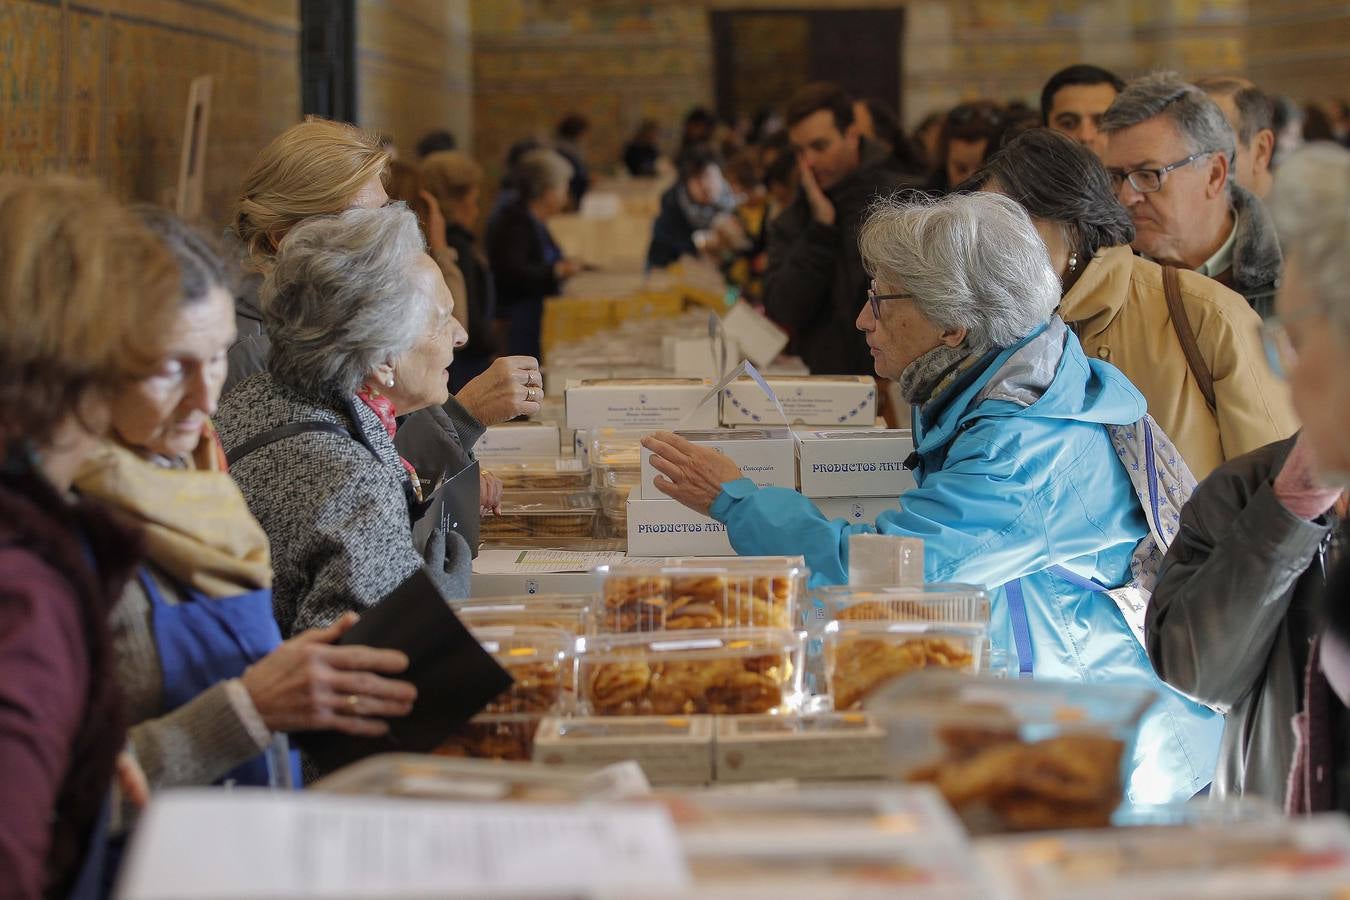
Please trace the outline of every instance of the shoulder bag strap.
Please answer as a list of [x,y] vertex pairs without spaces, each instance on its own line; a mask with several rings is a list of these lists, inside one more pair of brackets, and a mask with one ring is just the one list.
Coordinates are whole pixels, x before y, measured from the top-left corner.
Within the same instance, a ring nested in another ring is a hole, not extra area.
[[1171,321],[1190,370],[1197,381],[1211,412],[1216,411],[1216,401],[1213,377],[1202,355],[1184,307],[1180,287],[1177,269],[1172,266],[1162,266],[1164,291],[1170,314]]
[[331,433],[355,440],[350,431],[341,425],[332,422],[313,420],[288,423],[266,431],[243,443],[226,454],[227,464],[231,466],[258,449],[289,437],[305,433]]

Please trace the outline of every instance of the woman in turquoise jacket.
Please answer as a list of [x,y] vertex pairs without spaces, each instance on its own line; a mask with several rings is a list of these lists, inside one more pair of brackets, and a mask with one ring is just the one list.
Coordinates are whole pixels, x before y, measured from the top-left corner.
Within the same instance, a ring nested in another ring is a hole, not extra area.
[[802,554],[820,583],[845,583],[849,535],[874,532],[923,538],[927,580],[988,585],[993,596],[992,641],[1018,669],[1037,678],[1148,686],[1161,697],[1145,717],[1133,759],[1127,794],[1135,803],[1186,800],[1211,783],[1223,719],[1161,683],[1116,603],[1091,584],[1115,587],[1131,581],[1130,557],[1150,529],[1128,473],[1113,448],[1106,426],[1134,424],[1147,413],[1144,398],[1115,367],[1085,357],[1077,339],[1054,313],[1060,290],[1043,245],[1022,208],[1002,195],[973,194],[920,203],[888,202],[876,207],[860,235],[861,252],[875,283],[858,320],[881,376],[895,379],[913,408],[917,488],[902,496],[902,510],[882,514],[873,526],[826,520],[808,498],[784,488],[758,488],[725,457],[667,434],[648,439],[665,493],[725,524],[736,552],[747,555]]

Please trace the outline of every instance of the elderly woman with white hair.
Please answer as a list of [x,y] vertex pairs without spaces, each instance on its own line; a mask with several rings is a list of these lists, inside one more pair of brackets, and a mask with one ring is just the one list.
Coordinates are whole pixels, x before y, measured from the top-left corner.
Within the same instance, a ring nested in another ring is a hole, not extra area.
[[436,532],[425,560],[414,543],[410,524],[420,510],[416,475],[394,448],[395,417],[447,401],[447,368],[465,335],[452,315],[454,301],[434,261],[427,255],[414,213],[401,205],[306,220],[289,232],[262,287],[264,325],[271,340],[267,371],[243,380],[221,406],[216,423],[235,479],[271,543],[274,573],[274,611],[284,637],[335,622],[344,612],[372,607],[425,563],[448,598],[467,596],[470,551],[458,533]]
[[1187,799],[1209,784],[1221,723],[1213,713],[1161,685],[1119,608],[1099,590],[1131,581],[1131,555],[1150,529],[1129,474],[1113,448],[1106,426],[1129,426],[1145,416],[1145,400],[1117,369],[1085,356],[1075,336],[1054,313],[1060,297],[1059,281],[1031,221],[1019,204],[1002,195],[972,194],[930,202],[886,201],[876,207],[859,234],[862,257],[875,282],[858,320],[881,376],[895,380],[913,407],[918,487],[902,496],[902,508],[866,526],[828,520],[802,495],[782,488],[756,488],[726,457],[664,433],[647,439],[666,494],[726,524],[733,546],[742,554],[803,554],[817,578],[831,584],[846,581],[848,537],[869,531],[924,539],[927,580],[988,585],[994,598],[990,637],[1025,677],[1146,686],[1162,695],[1145,719],[1130,767],[1129,796],[1138,803]]

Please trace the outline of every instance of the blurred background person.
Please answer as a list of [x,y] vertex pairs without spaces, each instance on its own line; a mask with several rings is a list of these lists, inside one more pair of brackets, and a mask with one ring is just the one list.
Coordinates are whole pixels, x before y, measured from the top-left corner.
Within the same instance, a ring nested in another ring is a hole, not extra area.
[[440,206],[425,188],[422,173],[419,167],[397,160],[392,160],[386,173],[385,184],[390,201],[402,201],[414,212],[431,256],[440,269],[452,294],[457,300],[456,318],[467,332],[469,326],[467,305],[463,303],[466,292],[465,277],[458,264],[459,252],[448,244],[446,222]]
[[992,101],[984,100],[961,104],[949,111],[944,119],[934,158],[934,172],[927,189],[939,197],[953,190],[982,167],[989,156],[998,149],[997,142],[1004,126],[1005,118],[999,105]]
[[445,225],[444,240],[455,253],[464,281],[464,293],[456,295],[457,318],[462,305],[463,323],[468,336],[466,345],[457,352],[451,368],[451,390],[457,393],[474,378],[488,369],[498,350],[494,326],[497,313],[494,283],[487,258],[476,235],[481,210],[480,203],[484,171],[469,155],[455,151],[443,151],[429,155],[422,164],[422,182],[441,212]]
[[1303,129],[1304,121],[1303,112],[1296,102],[1286,96],[1280,95],[1272,98],[1272,127],[1276,136],[1274,157],[1271,164],[1272,169],[1278,168],[1279,164],[1303,146]]
[[660,210],[654,223],[646,261],[647,268],[664,268],[685,256],[697,256],[706,249],[715,253],[722,245],[713,231],[718,219],[729,215],[735,209],[735,201],[723,176],[718,155],[710,145],[696,145],[683,152],[677,163],[678,180],[661,197]]
[[717,119],[709,110],[700,106],[692,109],[686,116],[683,122],[679,144],[679,152],[683,152],[687,147],[700,144],[712,143],[717,126]]
[[1061,69],[1048,80],[1041,93],[1040,108],[1042,124],[1062,133],[1091,150],[1100,158],[1105,150],[1105,137],[1100,130],[1102,116],[1125,86],[1125,82],[1112,72],[1096,66],[1080,64]]
[[633,136],[624,147],[623,154],[624,167],[632,177],[655,177],[657,173],[657,166],[661,157],[660,138],[660,124],[652,119],[644,119]]
[[447,130],[439,129],[425,133],[418,141],[415,149],[419,161],[424,160],[433,153],[443,151],[452,151],[457,149],[457,141],[454,134]]
[[486,245],[498,302],[497,315],[506,320],[507,353],[539,359],[541,352],[541,332],[544,299],[559,294],[565,281],[582,269],[578,261],[566,258],[546,226],[548,220],[566,209],[572,168],[566,159],[551,149],[539,148],[525,153],[518,162],[515,173],[515,199],[501,210],[489,224]]
[[1276,142],[1272,100],[1247,79],[1229,76],[1214,76],[1197,80],[1195,84],[1219,105],[1237,138],[1236,152],[1232,173],[1235,183],[1263,200],[1269,195],[1273,184],[1273,160]]
[[591,181],[587,159],[586,143],[591,129],[590,121],[584,116],[574,113],[564,117],[556,127],[553,149],[560,154],[571,164],[572,174],[568,186],[569,203],[567,208],[573,210],[579,209],[583,198],[589,189]]

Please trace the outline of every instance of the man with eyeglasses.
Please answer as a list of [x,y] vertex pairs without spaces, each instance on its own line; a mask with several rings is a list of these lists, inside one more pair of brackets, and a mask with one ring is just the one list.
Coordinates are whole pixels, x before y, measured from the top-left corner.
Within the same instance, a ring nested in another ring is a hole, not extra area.
[[863,138],[854,116],[853,100],[841,87],[828,83],[813,83],[802,88],[788,104],[786,119],[791,148],[797,159],[800,188],[795,202],[771,223],[767,242],[768,268],[765,278],[764,301],[768,317],[794,332],[794,346],[813,374],[871,374],[874,367],[865,342],[853,323],[864,300],[869,282],[858,249],[858,232],[865,213],[878,196],[888,196],[905,185],[905,180],[893,169],[886,149]]
[[1136,227],[1134,250],[1155,261],[1197,271],[1242,294],[1261,316],[1271,315],[1281,267],[1281,252],[1270,217],[1259,199],[1233,182],[1236,138],[1221,109],[1203,91],[1168,73],[1141,78],[1129,84],[1103,116],[1101,126],[1108,139],[1103,159],[1123,205],[1128,209]]

